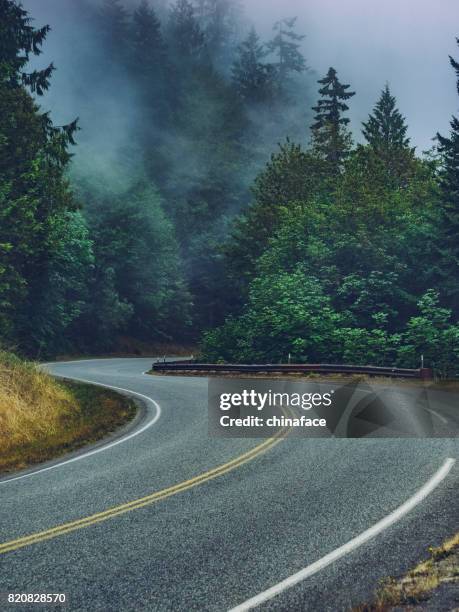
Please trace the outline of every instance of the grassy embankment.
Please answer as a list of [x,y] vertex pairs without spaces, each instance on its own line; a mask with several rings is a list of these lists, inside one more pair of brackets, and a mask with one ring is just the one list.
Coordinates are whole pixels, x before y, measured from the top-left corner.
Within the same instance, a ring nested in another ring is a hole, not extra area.
[[101,438],[113,431],[134,417],[136,410],[133,402],[115,393],[93,386],[54,380],[51,376],[39,370],[35,364],[23,361],[10,353],[0,352],[0,473],[8,472],[47,460]]
[[[440,587],[446,589],[442,596],[445,600],[453,599],[459,582],[459,532],[452,537],[439,547],[430,549],[430,558],[420,563],[403,577],[397,578],[388,578],[383,580],[375,594],[373,602],[353,608],[352,612],[383,612],[406,609],[412,610],[438,609],[424,606]],[[446,607],[441,609],[450,609],[445,601]]]

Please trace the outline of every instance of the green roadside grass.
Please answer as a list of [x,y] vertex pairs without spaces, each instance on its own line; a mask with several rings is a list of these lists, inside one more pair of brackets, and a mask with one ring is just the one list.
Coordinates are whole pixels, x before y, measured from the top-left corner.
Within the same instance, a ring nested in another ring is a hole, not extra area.
[[100,439],[115,431],[134,417],[136,413],[136,407],[133,401],[116,393],[95,386],[54,379],[38,368],[37,364],[25,361],[10,353],[0,351],[0,475],[29,467],[35,464],[52,459]]

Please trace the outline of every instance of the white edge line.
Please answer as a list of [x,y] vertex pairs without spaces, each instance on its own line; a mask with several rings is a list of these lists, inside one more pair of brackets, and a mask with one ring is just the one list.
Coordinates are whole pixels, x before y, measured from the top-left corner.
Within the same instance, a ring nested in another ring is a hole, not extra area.
[[409,499],[384,518],[342,546],[329,553],[320,559],[268,589],[231,609],[230,612],[244,612],[250,610],[264,603],[316,573],[362,545],[398,521],[428,496],[446,477],[455,463],[455,459],[449,457],[432,477]]
[[448,420],[433,409],[427,408],[427,411],[434,415],[435,416],[439,419],[445,424],[448,424]]
[[71,377],[67,375],[52,375],[63,378],[67,378],[72,380],[127,393],[140,398],[154,406],[155,410],[154,416],[140,428],[120,438],[102,446],[77,456],[38,470],[4,480],[0,480],[0,486],[11,482],[20,480],[40,474],[86,458],[107,450],[127,441],[139,435],[155,424],[161,416],[161,407],[155,400],[143,394],[131,390],[92,381],[84,379]]

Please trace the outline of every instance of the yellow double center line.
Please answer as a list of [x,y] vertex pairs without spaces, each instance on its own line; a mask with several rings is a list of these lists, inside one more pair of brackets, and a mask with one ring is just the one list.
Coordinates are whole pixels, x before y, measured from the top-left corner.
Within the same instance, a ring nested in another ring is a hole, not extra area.
[[195,487],[229,472],[254,459],[280,442],[287,431],[285,427],[273,437],[266,440],[249,451],[228,462],[188,480],[138,499],[113,507],[101,512],[39,532],[0,544],[0,554],[6,553],[69,533],[107,520],[126,513],[155,503],[177,494]]

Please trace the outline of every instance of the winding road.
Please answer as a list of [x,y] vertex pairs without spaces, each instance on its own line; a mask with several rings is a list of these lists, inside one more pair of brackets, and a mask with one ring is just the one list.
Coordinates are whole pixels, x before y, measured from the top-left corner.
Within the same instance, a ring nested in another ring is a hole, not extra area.
[[[207,430],[207,379],[186,377],[152,377],[144,374],[152,359],[107,359],[52,364],[47,367],[55,375],[97,383],[133,393],[144,405],[135,421],[108,440],[27,472],[0,479],[0,593],[66,593],[68,610],[98,611],[151,610],[189,611],[194,610],[345,610],[370,596],[380,577],[404,572],[422,557],[429,545],[437,545],[457,529],[459,468],[456,463],[457,439],[318,439],[284,438],[256,440],[208,438]],[[433,411],[446,433],[459,424],[455,413],[443,406],[440,395]],[[42,609],[40,605],[4,607],[0,609]]]

